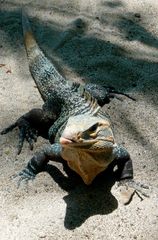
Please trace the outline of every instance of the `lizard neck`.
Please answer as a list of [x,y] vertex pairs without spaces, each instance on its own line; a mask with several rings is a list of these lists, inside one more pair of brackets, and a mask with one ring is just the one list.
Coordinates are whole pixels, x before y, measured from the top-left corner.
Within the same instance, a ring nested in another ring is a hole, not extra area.
[[89,151],[71,148],[63,148],[62,153],[62,158],[67,161],[69,167],[73,170],[80,175],[86,185],[87,185],[91,184],[94,179],[100,172],[104,171],[113,160],[113,158],[112,154],[107,153],[103,151],[99,151],[95,152],[93,151]]

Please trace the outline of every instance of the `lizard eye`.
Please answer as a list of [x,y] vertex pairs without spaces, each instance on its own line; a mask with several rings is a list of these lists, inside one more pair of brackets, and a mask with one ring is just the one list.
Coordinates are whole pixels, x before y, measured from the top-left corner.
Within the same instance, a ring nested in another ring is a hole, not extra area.
[[95,132],[97,130],[98,124],[95,124],[89,128],[90,133],[91,132]]

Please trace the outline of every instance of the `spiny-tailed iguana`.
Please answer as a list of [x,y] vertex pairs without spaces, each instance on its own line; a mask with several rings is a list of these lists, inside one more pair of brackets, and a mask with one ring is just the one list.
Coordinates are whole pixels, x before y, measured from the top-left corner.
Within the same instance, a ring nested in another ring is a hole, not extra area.
[[[19,153],[21,150],[25,138],[29,143],[31,148],[33,148],[33,141],[37,139],[37,134],[49,138],[51,144],[47,146],[42,150],[35,154],[33,158],[29,161],[27,166],[19,173],[20,179],[33,179],[45,166],[49,160],[57,160],[58,157],[61,157],[68,162],[69,167],[79,174],[82,178],[85,184],[89,185],[98,174],[106,169],[109,164],[115,161],[118,166],[118,170],[120,179],[133,179],[133,173],[132,162],[129,154],[125,148],[116,144],[109,118],[101,109],[96,100],[98,95],[95,95],[95,84],[91,88],[89,84],[88,88],[90,89],[91,95],[86,91],[80,92],[70,83],[56,70],[55,66],[51,63],[38,46],[36,41],[33,36],[29,22],[25,13],[23,11],[22,16],[22,22],[25,45],[27,53],[30,71],[38,88],[44,103],[43,109],[34,109],[22,116],[13,124],[1,132],[2,135],[10,131],[15,127],[18,126],[20,131],[19,138]],[[106,95],[110,94],[110,90],[108,90]],[[94,93],[95,98],[91,96]]]

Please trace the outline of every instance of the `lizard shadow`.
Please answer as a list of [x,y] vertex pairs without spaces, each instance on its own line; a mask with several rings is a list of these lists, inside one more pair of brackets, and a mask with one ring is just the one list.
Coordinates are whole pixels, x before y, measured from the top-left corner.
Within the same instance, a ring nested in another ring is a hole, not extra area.
[[112,213],[118,206],[118,202],[111,192],[111,189],[114,184],[116,180],[111,168],[109,168],[105,171],[97,176],[96,178],[90,186],[86,186],[83,182],[81,178],[66,165],[68,164],[63,163],[64,170],[67,175],[67,177],[55,166],[48,164],[46,171],[48,172],[53,179],[63,190],[67,191],[68,194],[63,198],[67,205],[66,209],[66,213],[64,223],[65,228],[72,230],[80,226],[90,217],[94,215],[106,215]]

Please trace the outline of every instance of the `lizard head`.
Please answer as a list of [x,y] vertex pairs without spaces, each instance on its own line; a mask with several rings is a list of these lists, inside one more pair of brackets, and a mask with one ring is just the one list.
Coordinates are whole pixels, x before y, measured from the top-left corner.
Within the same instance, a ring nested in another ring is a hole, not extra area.
[[112,144],[114,143],[114,139],[109,120],[107,118],[103,119],[101,117],[88,115],[89,114],[80,114],[82,115],[73,116],[69,118],[64,130],[60,138],[60,143],[65,147],[77,148],[93,150],[98,151],[96,150],[104,149],[107,142]]
[[114,139],[110,124],[109,118],[87,114],[80,114],[82,115],[71,116],[68,120],[64,130],[60,138],[60,142],[63,148],[61,155],[63,159],[67,161],[69,167],[81,176],[85,184],[89,185],[98,174],[106,169],[107,167],[114,159],[113,148],[114,150]]

